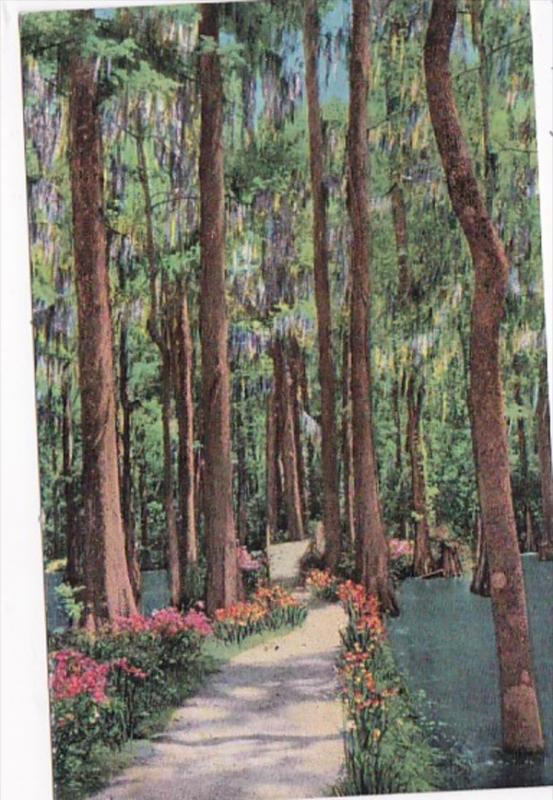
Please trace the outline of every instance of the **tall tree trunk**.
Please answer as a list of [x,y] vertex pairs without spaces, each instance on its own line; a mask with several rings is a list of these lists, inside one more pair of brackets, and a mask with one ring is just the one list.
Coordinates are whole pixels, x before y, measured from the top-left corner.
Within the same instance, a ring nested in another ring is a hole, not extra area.
[[407,438],[411,465],[412,485],[412,503],[415,516],[415,528],[416,532],[414,549],[413,572],[415,576],[423,576],[433,571],[434,565],[430,547],[430,532],[427,511],[424,463],[421,443],[420,424],[422,405],[422,388],[415,390],[415,377],[413,373],[409,377],[407,388],[407,401],[408,415]]
[[309,515],[309,497],[306,465],[303,453],[301,429],[301,419],[304,406],[303,400],[300,404],[300,394],[303,394],[302,383],[305,378],[305,366],[299,344],[295,336],[289,336],[288,341],[288,347],[287,351],[290,380],[290,396],[292,408],[299,488],[302,507],[302,515],[304,532],[308,529]]
[[167,527],[167,550],[170,586],[172,604],[176,607],[180,607],[182,601],[183,583],[183,576],[181,572],[181,555],[174,496],[173,461],[170,425],[172,416],[171,412],[172,380],[171,358],[168,350],[163,350],[161,357],[161,397],[162,419],[163,457],[163,502]]
[[[123,416],[122,439],[121,480],[121,499],[123,523],[125,534],[125,548],[130,581],[135,599],[138,605],[141,591],[141,578],[136,545],[134,515],[132,505],[131,429],[132,421],[132,408],[128,393],[128,352],[127,347],[128,309],[124,307],[120,321],[119,352],[119,398]],[[120,264],[119,273],[120,290],[124,293],[126,284],[126,277],[124,273],[124,269]]]
[[273,387],[267,397],[266,414],[266,538],[267,548],[273,541],[278,528],[278,496],[277,473],[278,468],[277,457],[277,414],[275,388]]
[[305,73],[307,94],[312,198],[313,204],[313,229],[315,296],[317,313],[319,358],[319,376],[321,392],[322,472],[323,494],[323,522],[325,546],[324,556],[327,567],[333,572],[336,568],[341,558],[341,536],[335,407],[335,374],[332,350],[332,324],[328,262],[328,239],[326,210],[327,192],[325,187],[323,157],[324,149],[319,98],[317,66],[320,41],[320,25],[316,0],[305,0],[304,31]]
[[352,0],[353,11],[350,71],[350,96],[348,138],[348,206],[353,234],[351,264],[352,285],[351,332],[352,364],[352,415],[356,542],[356,570],[367,591],[377,596],[384,611],[396,614],[398,610],[389,575],[389,556],[380,505],[377,468],[373,443],[370,350],[370,308],[371,302],[370,263],[370,221],[368,175],[367,107],[370,59],[369,46],[370,42],[369,5],[368,0]]
[[[351,360],[350,331],[347,323],[343,331],[342,357],[342,462],[343,476],[344,510],[348,542],[353,545],[355,541],[353,459],[352,429],[351,416]],[[347,308],[351,305],[350,293],[348,290],[346,300]]]
[[63,455],[62,472],[64,488],[65,510],[65,551],[67,555],[67,563],[65,575],[66,580],[73,588],[82,584],[82,555],[80,546],[79,529],[76,513],[75,492],[73,473],[73,430],[71,390],[71,385],[69,375],[69,365],[63,368],[61,387],[62,415],[62,445]]
[[553,560],[553,472],[552,463],[551,440],[550,410],[548,392],[547,367],[547,355],[544,353],[540,369],[540,379],[537,414],[538,420],[538,455],[540,467],[541,491],[543,514],[543,526],[539,546],[539,556],[541,560]]
[[541,752],[544,745],[533,670],[521,560],[518,545],[510,485],[508,447],[499,356],[500,325],[508,283],[508,263],[502,244],[488,214],[477,183],[458,117],[449,65],[449,52],[457,15],[456,0],[434,0],[424,48],[424,61],[430,114],[446,176],[451,200],[470,247],[475,271],[475,289],[472,312],[470,383],[473,430],[478,460],[483,518],[490,569],[491,596],[500,672],[504,748],[509,751]]
[[74,250],[78,316],[78,347],[81,400],[83,467],[82,489],[84,512],[83,526],[86,599],[85,623],[92,631],[104,621],[136,612],[136,606],[128,574],[121,510],[117,456],[115,383],[113,359],[113,335],[110,307],[108,269],[106,258],[106,235],[103,217],[102,153],[95,59],[72,52],[69,66],[70,91],[69,102],[71,146],[70,151],[70,170],[72,197]]
[[190,325],[186,288],[183,281],[179,281],[175,293],[172,345],[173,365],[174,395],[179,437],[178,452],[179,542],[182,583],[188,569],[196,564],[198,559],[198,551],[194,480],[194,412],[193,389],[193,344]]
[[280,453],[283,470],[284,498],[286,509],[288,531],[292,540],[300,540],[304,538],[304,530],[301,491],[300,487],[291,391],[292,382],[283,343],[279,340],[275,340],[273,347],[275,385],[279,414],[280,442]]
[[142,557],[141,562],[142,569],[147,570],[152,568],[152,562],[150,548],[149,523],[149,512],[146,481],[146,470],[145,455],[143,451],[139,464],[138,481],[138,488],[140,507],[140,540]]
[[236,480],[237,486],[236,493],[237,497],[236,508],[236,523],[238,535],[238,540],[241,545],[246,545],[248,538],[248,516],[247,511],[248,481],[246,458],[246,438],[244,428],[244,421],[241,410],[244,404],[247,400],[243,383],[240,379],[237,393],[235,409],[235,416],[236,424],[235,433],[236,439],[237,471]]
[[[238,588],[237,558],[232,499],[232,479],[229,372],[227,358],[227,339],[228,327],[225,288],[224,187],[223,132],[223,100],[220,58],[217,50],[205,49],[200,57],[201,128],[199,169],[201,205],[201,280],[200,311],[205,458],[203,486],[207,568],[207,611],[212,614],[218,607],[227,607],[236,601]],[[218,8],[214,5],[202,5],[199,36],[210,37],[218,45]]]
[[157,284],[158,268],[153,225],[153,214],[145,149],[143,123],[140,108],[137,106],[136,121],[136,138],[139,176],[144,198],[146,238],[146,253],[149,269],[150,306],[148,322],[148,331],[160,354],[160,372],[164,463],[163,472],[163,500],[167,530],[167,550],[172,604],[177,607],[181,605],[183,585],[180,560],[181,554],[174,501],[173,464],[171,442],[171,428],[172,409],[171,396],[172,370],[170,344],[170,322],[168,318],[169,292],[166,275],[161,276],[161,296],[165,303],[162,315],[158,310],[158,291]]

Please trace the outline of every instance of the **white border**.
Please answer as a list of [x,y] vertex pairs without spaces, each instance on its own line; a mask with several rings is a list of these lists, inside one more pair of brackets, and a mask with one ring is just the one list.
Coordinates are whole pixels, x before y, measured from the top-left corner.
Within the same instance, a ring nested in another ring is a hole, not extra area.
[[[7,800],[48,800],[52,799],[46,671],[42,561],[39,519],[39,501],[31,321],[31,309],[22,118],[20,66],[17,15],[21,12],[70,8],[177,4],[179,0],[18,0],[0,0],[2,74],[1,230],[2,266],[0,275],[1,297],[1,474],[1,636],[1,796]],[[550,396],[553,408],[553,191],[553,145],[552,70],[553,0],[531,0],[535,69],[542,234],[550,375]],[[500,799],[528,797],[551,800],[552,788],[499,789],[476,792],[434,793],[431,798],[451,798],[470,800],[475,797]]]

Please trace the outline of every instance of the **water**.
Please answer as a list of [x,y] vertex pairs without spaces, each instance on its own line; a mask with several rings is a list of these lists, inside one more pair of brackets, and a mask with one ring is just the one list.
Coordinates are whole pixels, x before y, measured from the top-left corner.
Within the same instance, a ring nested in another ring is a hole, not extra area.
[[425,691],[428,716],[443,726],[443,730],[457,741],[472,767],[468,786],[465,778],[464,788],[489,788],[548,785],[553,782],[553,580],[553,562],[538,562],[537,555],[523,556],[529,617],[542,720],[546,742],[546,756],[534,758],[516,758],[502,753],[498,666],[497,662],[490,600],[469,593],[469,578],[441,580],[412,579],[404,582],[400,590],[401,617],[390,622],[389,633],[398,664],[412,690]]
[[[155,610],[170,606],[170,591],[168,574],[166,570],[142,571],[142,591],[140,609],[143,614],[150,614]],[[63,582],[63,573],[47,573],[46,578],[47,624],[49,631],[64,629],[69,626],[69,621],[55,589]]]

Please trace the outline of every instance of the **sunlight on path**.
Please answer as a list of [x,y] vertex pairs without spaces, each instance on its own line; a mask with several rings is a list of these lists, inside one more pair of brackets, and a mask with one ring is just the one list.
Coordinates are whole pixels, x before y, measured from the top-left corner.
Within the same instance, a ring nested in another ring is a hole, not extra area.
[[[99,800],[272,800],[317,797],[329,793],[338,776],[343,758],[341,705],[336,688],[335,664],[339,642],[338,631],[346,619],[338,605],[325,605],[310,610],[305,625],[282,638],[258,646],[235,657],[195,696],[176,712],[172,728],[155,740],[152,755],[142,763],[127,770],[114,780],[111,786],[95,796]],[[276,566],[283,578],[304,552],[307,543],[293,543]]]

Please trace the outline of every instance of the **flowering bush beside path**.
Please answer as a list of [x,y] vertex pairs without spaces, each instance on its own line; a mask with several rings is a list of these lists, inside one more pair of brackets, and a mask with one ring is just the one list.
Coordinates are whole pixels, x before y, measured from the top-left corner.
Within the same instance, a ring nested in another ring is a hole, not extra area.
[[53,637],[53,651],[50,656],[50,677],[54,775],[58,797],[79,797],[84,787],[95,781],[96,762],[92,756],[100,750],[117,750],[126,740],[147,736],[151,719],[162,711],[178,705],[193,692],[213,667],[212,659],[204,653],[203,644],[208,637],[215,637],[226,643],[240,642],[253,633],[301,624],[308,610],[280,586],[258,588],[250,602],[239,603],[229,609],[217,611],[213,623],[198,607],[183,614],[174,608],[162,609],[147,617],[140,614],[118,618],[94,635],[76,629]]
[[339,788],[342,794],[378,794],[429,791],[438,787],[440,753],[431,744],[409,694],[395,665],[376,597],[366,596],[363,586],[347,581],[338,587],[337,594],[347,614],[347,625],[341,633],[342,645],[339,666],[340,682],[345,714],[345,785]]

